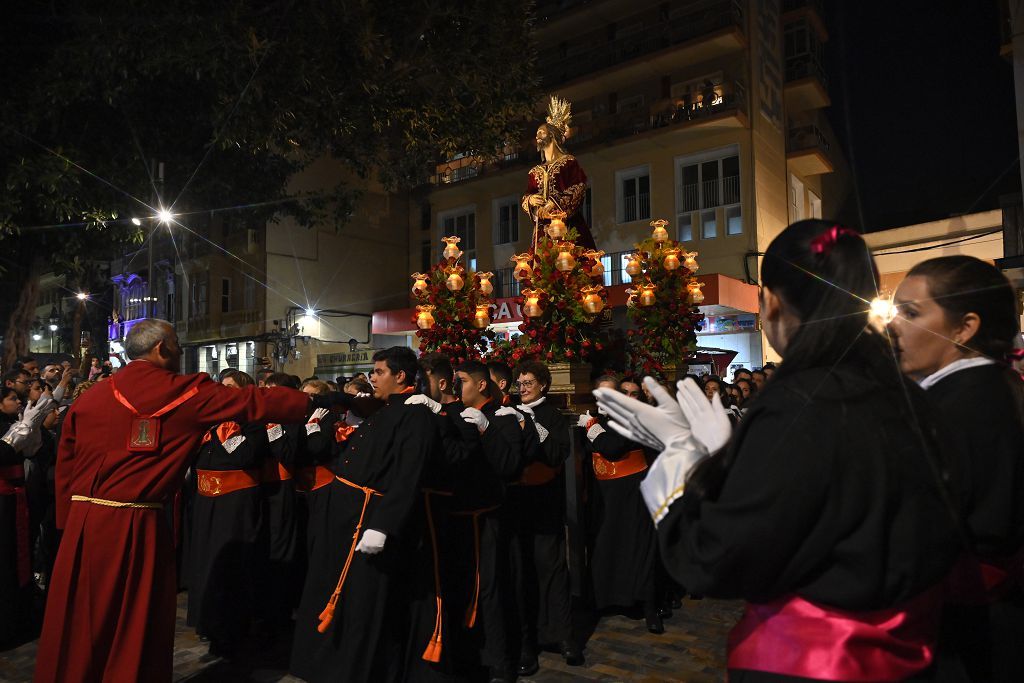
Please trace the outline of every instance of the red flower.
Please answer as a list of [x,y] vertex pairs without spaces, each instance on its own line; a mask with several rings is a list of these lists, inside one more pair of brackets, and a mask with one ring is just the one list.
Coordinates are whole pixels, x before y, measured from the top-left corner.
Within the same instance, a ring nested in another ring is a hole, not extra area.
[[554,359],[554,353],[550,351],[549,350],[546,354],[546,359],[550,361]]
[[573,358],[575,354],[574,353],[572,349],[567,349],[565,352],[565,356],[568,358]]
[[586,349],[590,348],[592,345],[591,341],[586,339],[582,341],[582,346],[585,350]]

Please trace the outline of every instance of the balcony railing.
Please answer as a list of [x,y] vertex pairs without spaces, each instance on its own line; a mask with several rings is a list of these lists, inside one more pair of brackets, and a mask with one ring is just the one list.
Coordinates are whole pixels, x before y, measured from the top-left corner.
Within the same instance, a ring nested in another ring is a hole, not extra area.
[[811,124],[791,129],[788,134],[787,141],[787,152],[795,152],[814,149],[817,149],[827,153],[830,149],[830,144],[828,140],[821,130],[815,125]]
[[446,167],[429,177],[429,184],[436,186],[440,186],[452,184],[475,178],[485,174],[490,171],[500,170],[519,164],[523,158],[519,151],[504,153],[497,158],[485,162],[477,159],[456,168]]
[[683,211],[687,212],[740,203],[740,176],[727,176],[727,177],[705,180],[700,183],[686,184],[682,186]]
[[828,85],[827,75],[819,59],[814,55],[810,53],[798,54],[787,58],[785,64],[785,80],[787,83],[813,77],[817,79],[826,89]]
[[672,46],[687,42],[717,30],[731,27],[744,28],[743,4],[737,0],[720,0],[685,15],[674,17],[666,21],[651,22],[652,13],[639,14],[619,20],[619,25],[630,25],[648,18],[643,31],[609,41],[605,32],[594,32],[575,38],[573,42],[587,46],[583,52],[571,56],[559,57],[541,63],[540,70],[546,83],[550,84],[566,81]]
[[745,86],[739,80],[714,86],[705,94],[697,94],[690,103],[682,99],[679,105],[653,114],[649,108],[598,117],[579,126],[571,139],[573,146],[580,146],[586,143],[607,141],[639,134],[654,129],[695,123],[729,112],[741,112],[745,114],[747,110],[747,98]]

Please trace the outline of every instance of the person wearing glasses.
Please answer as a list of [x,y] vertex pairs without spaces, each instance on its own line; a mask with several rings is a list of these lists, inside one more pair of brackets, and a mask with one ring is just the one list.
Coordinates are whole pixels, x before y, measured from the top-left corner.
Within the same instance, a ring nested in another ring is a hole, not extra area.
[[582,651],[572,638],[569,578],[566,555],[564,524],[566,502],[564,464],[570,453],[569,421],[547,397],[551,382],[550,370],[543,363],[532,361],[521,364],[516,371],[519,401],[515,408],[528,418],[524,424],[530,426],[524,433],[527,464],[519,481],[509,487],[506,500],[506,521],[510,531],[512,564],[511,581],[520,631],[519,676],[530,676],[539,669],[537,655],[539,644],[556,643],[568,665],[577,666],[583,663]]
[[3,375],[3,386],[14,389],[18,397],[23,403],[27,401],[31,377],[29,373],[22,369],[18,368],[9,371]]

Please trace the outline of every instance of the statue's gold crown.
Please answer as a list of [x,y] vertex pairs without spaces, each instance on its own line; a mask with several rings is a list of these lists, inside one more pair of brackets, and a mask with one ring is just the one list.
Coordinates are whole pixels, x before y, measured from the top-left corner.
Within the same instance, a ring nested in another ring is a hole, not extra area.
[[560,131],[564,136],[568,136],[571,122],[571,103],[552,94],[548,107],[548,114],[545,122]]

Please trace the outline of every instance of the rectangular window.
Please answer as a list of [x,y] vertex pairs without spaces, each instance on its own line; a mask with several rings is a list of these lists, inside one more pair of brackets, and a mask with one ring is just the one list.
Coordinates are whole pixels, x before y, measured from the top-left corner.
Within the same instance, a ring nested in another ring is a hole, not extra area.
[[519,198],[511,197],[494,201],[494,244],[508,244],[518,242],[519,238],[519,214],[521,210]]
[[741,206],[738,204],[726,208],[725,212],[726,232],[727,235],[737,235],[742,234],[743,230],[742,219]]
[[677,159],[676,170],[676,189],[678,240],[683,241],[693,240],[695,232],[694,227],[699,221],[699,235],[701,239],[711,239],[720,236],[718,208],[724,207],[725,235],[740,235],[743,231],[741,201],[740,165],[737,145],[725,148]]
[[643,166],[616,172],[617,188],[618,222],[622,223],[650,219],[650,182],[649,167]]
[[717,226],[717,211],[714,209],[709,209],[701,212],[701,233],[703,239],[709,239],[716,238],[718,233]]
[[223,313],[231,311],[231,282],[230,278],[222,278],[221,295],[221,312]]
[[207,281],[204,276],[203,280],[194,279],[192,285],[192,302],[190,313],[190,317],[198,317],[208,315]]
[[626,271],[626,266],[629,260],[629,257],[632,252],[621,253],[619,266],[620,278],[622,284],[627,284],[632,282],[632,278]]
[[810,218],[821,219],[822,213],[821,198],[814,192],[808,189],[808,202],[810,210]]
[[692,213],[686,213],[679,216],[678,223],[678,240],[681,242],[689,242],[693,240],[693,230]]

